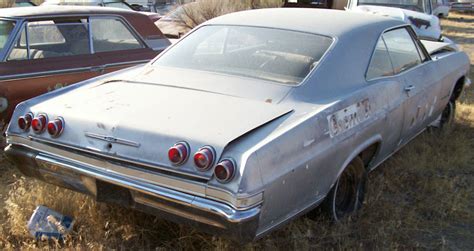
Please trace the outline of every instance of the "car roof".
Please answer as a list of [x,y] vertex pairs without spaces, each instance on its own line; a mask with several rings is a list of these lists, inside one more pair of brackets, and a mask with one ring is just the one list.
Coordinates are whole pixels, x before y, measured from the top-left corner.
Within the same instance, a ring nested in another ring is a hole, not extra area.
[[58,6],[42,6],[30,7],[12,8],[8,8],[0,9],[0,17],[17,18],[23,18],[43,16],[50,16],[73,15],[78,15],[101,14],[124,14],[131,15],[135,14],[140,15],[135,12],[131,10],[127,10],[116,8],[101,7],[89,6]]
[[356,30],[360,33],[360,29],[375,30],[383,30],[392,27],[405,24],[404,22],[391,18],[382,16],[363,13],[355,13],[339,10],[320,9],[308,8],[274,8],[272,9],[266,9],[252,10],[233,13],[218,17],[207,22],[204,24],[218,25],[216,24],[255,26],[294,30],[336,37]]

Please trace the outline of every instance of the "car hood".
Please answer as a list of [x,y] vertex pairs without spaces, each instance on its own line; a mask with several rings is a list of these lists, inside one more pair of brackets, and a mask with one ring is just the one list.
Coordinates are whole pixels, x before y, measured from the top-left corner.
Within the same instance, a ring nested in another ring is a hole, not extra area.
[[288,107],[255,100],[181,87],[122,81],[113,81],[97,85],[79,89],[47,100],[35,105],[30,108],[33,113],[46,112],[51,120],[58,116],[63,117],[66,125],[63,133],[58,139],[51,139],[48,134],[44,133],[36,137],[83,149],[88,149],[105,155],[134,160],[145,161],[154,167],[174,172],[187,173],[195,176],[211,178],[212,172],[198,173],[189,159],[181,168],[172,167],[167,156],[168,149],[176,143],[182,141],[189,143],[192,155],[202,146],[210,145],[215,149],[218,159],[226,145],[235,139],[291,111]]
[[352,11],[380,15],[394,18],[405,22],[406,23],[411,25],[419,37],[434,40],[438,40],[441,36],[441,30],[439,20],[436,16],[423,13],[400,8],[380,6],[370,5],[361,5],[349,10]]

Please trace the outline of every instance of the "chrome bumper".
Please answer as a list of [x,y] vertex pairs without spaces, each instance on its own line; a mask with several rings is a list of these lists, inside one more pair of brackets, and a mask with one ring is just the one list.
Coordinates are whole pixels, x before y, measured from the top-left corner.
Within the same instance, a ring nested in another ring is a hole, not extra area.
[[243,210],[234,209],[224,203],[137,180],[131,178],[67,160],[60,157],[42,153],[24,146],[10,144],[5,149],[5,153],[9,159],[15,162],[19,170],[25,175],[37,178],[46,182],[71,189],[76,191],[94,196],[98,201],[114,203],[133,208],[165,218],[178,223],[190,224],[206,232],[224,235],[240,240],[253,240],[256,235],[261,207],[257,206]]

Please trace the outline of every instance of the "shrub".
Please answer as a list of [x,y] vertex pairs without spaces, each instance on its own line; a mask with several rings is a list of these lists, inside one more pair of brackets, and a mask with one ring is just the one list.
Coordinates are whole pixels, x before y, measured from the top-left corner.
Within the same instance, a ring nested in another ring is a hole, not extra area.
[[202,23],[215,17],[230,13],[244,10],[262,8],[279,7],[283,4],[281,0],[244,0],[240,1],[236,0],[199,0],[190,4],[182,5],[183,10],[179,18],[188,28],[193,28]]

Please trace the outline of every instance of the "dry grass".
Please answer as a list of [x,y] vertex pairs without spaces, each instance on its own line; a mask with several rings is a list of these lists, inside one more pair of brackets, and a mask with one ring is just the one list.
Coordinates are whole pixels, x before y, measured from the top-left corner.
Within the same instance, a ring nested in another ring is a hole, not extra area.
[[[422,134],[370,175],[370,183],[366,204],[359,213],[341,224],[333,225],[322,217],[313,220],[303,217],[257,242],[239,246],[231,241],[201,233],[189,227],[173,224],[152,216],[115,206],[98,203],[83,195],[22,177],[5,161],[0,158],[0,223],[0,248],[44,248],[67,247],[98,248],[171,249],[311,249],[315,248],[334,249],[412,249],[416,248],[431,249],[455,249],[472,250],[474,245],[474,91],[471,87],[458,105],[456,123],[451,134]],[[33,210],[39,203],[73,216],[77,221],[73,231],[64,244],[33,241],[26,231],[26,223]],[[473,16],[454,15],[443,21],[448,35],[460,42],[464,49],[469,51],[473,64],[474,40],[472,33]]]
[[13,0],[0,0],[0,8],[2,8],[11,7],[15,1]]

